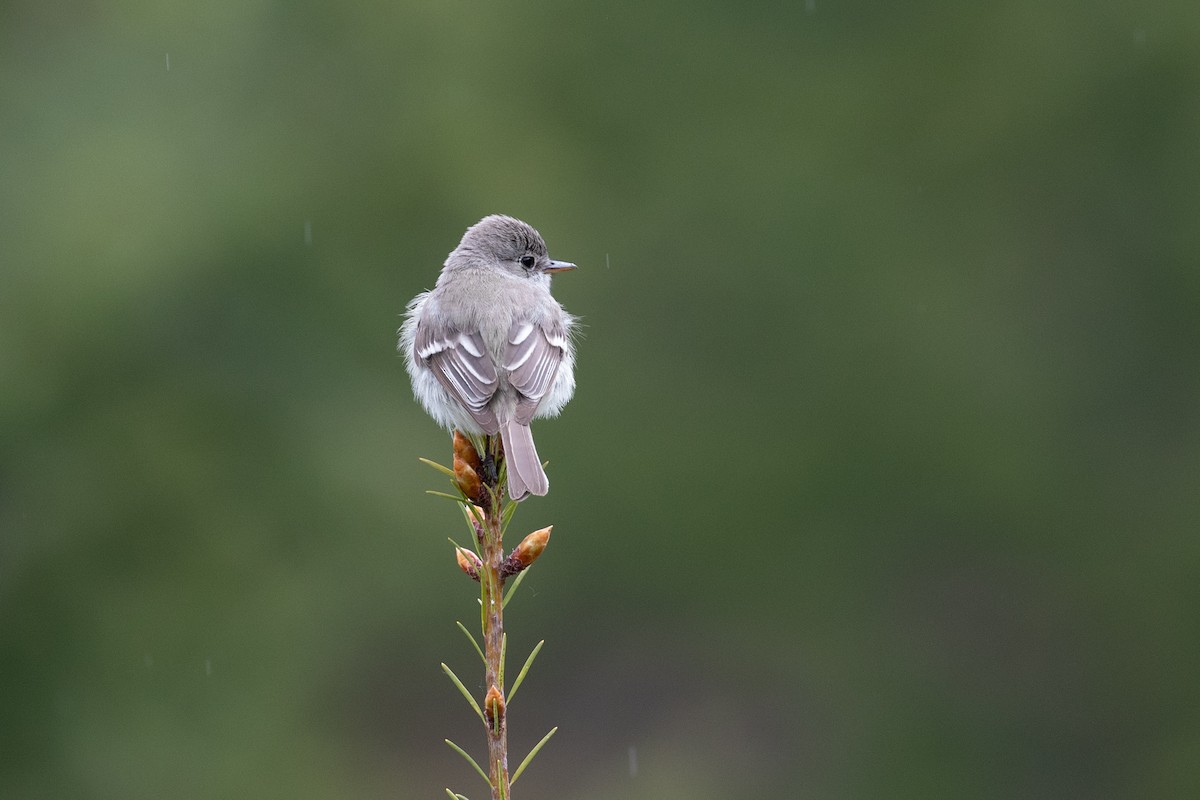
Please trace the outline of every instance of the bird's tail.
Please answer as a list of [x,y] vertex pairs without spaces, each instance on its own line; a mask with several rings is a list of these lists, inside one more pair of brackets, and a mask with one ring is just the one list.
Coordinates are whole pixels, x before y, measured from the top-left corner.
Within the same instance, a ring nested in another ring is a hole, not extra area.
[[530,426],[511,419],[504,424],[502,435],[507,474],[509,496],[515,501],[523,500],[530,493],[541,496],[546,495],[548,491],[548,479],[543,469],[535,447]]

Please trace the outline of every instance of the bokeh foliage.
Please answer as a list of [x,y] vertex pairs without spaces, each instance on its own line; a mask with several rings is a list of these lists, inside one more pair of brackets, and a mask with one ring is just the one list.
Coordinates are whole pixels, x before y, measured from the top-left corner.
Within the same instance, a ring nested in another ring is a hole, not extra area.
[[39,3],[19,0],[0,8],[0,796],[17,798],[428,797],[472,779],[440,741],[475,732],[436,665],[472,658],[451,621],[474,614],[474,595],[445,542],[458,513],[421,493],[438,482],[415,458],[448,459],[449,440],[414,405],[393,339],[405,301],[427,286],[464,228],[488,212],[514,213],[540,228],[554,254],[584,267],[556,280],[556,295],[585,321],[577,396],[562,419],[537,426],[554,491],[520,509],[516,530],[555,523],[555,539],[508,614],[515,651],[549,640],[510,719],[517,758],[552,724],[562,730],[521,783],[521,795],[587,798],[1194,796],[1200,783],[1198,572],[1200,561],[1200,17],[1193,2],[797,3]]

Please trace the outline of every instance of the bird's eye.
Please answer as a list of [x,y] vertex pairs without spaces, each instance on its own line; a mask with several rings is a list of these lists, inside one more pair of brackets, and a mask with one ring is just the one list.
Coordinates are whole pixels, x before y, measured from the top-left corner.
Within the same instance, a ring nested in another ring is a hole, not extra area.
[[525,255],[519,259],[521,264],[527,269],[532,269],[536,262],[536,259],[531,255]]

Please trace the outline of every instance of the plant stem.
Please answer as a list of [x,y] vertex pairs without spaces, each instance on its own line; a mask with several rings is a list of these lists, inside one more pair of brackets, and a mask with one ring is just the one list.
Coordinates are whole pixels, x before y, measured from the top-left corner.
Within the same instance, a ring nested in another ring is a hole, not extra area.
[[[489,708],[485,722],[489,756],[489,769],[493,800],[510,800],[509,789],[510,783],[507,760],[507,715],[503,710],[504,691],[502,653],[504,635],[503,618],[503,579],[499,571],[504,558],[502,537],[503,511],[506,487],[502,480],[489,487],[492,501],[486,510],[483,541],[481,545],[483,565],[481,572],[481,596],[484,607],[483,620],[483,634],[485,654],[485,692],[495,686],[501,697],[500,713],[494,716]],[[487,451],[497,452],[492,437],[488,437]]]

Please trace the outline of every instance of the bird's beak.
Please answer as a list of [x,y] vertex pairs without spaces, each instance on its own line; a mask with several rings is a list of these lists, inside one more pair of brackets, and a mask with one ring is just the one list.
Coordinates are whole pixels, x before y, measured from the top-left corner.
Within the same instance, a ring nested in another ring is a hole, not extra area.
[[577,269],[577,265],[573,263],[561,261],[556,261],[552,260],[549,266],[542,270],[547,273],[554,273]]

